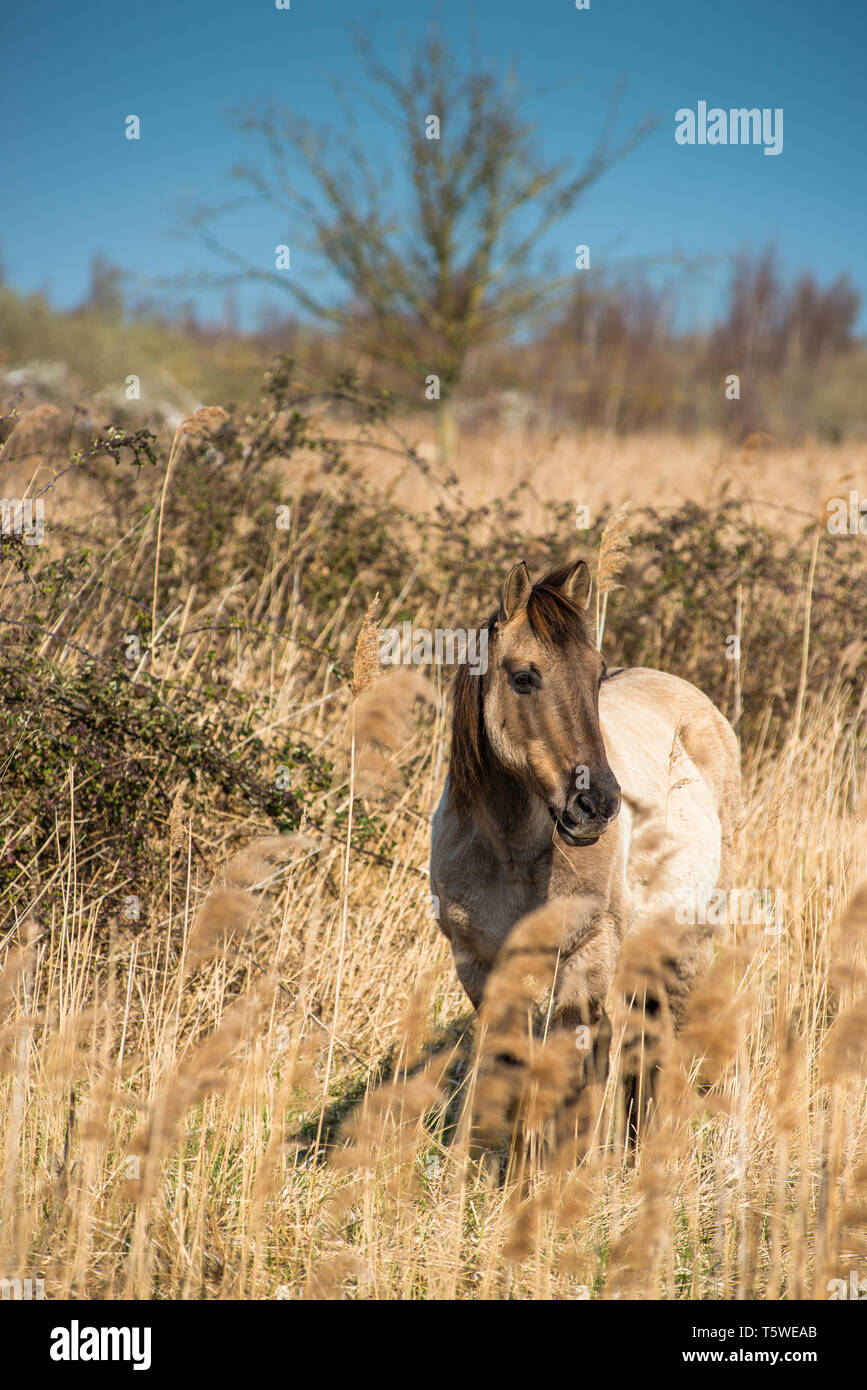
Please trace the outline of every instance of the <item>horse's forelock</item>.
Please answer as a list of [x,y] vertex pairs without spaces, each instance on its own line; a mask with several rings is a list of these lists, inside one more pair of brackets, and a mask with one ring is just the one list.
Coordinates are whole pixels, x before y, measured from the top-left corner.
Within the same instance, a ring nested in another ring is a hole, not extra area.
[[527,602],[527,617],[532,631],[537,638],[549,645],[562,646],[571,641],[583,645],[589,644],[590,640],[584,613],[568,599],[562,587],[571,575],[574,566],[567,564],[551,572],[533,586]]

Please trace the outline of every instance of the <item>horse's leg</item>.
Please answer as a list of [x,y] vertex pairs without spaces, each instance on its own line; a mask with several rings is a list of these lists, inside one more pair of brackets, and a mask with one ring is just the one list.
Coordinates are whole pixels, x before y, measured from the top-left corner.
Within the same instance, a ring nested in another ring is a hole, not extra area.
[[[490,966],[481,960],[472,950],[453,938],[452,943],[453,958],[459,979],[476,1012],[480,1009],[487,980],[490,973]],[[491,1053],[489,1059],[496,1067],[510,1070],[523,1068],[524,1062],[513,1055],[504,1043]],[[511,1122],[515,1116],[510,1112],[506,1118]]]
[[624,1131],[628,1150],[634,1155],[639,1140],[647,1130],[657,1098],[659,1070],[658,1043],[657,1031],[662,1006],[656,998],[648,995],[641,1001],[630,1002],[628,1023],[621,1047],[621,1066],[622,1080],[620,1095],[623,1105]]
[[478,1012],[482,1001],[485,985],[491,968],[461,942],[453,937],[451,941],[453,957],[457,975],[475,1011]]
[[583,1062],[581,1084],[604,1083],[607,1076],[611,1035],[611,1026],[604,1007],[615,973],[620,947],[614,915],[606,913],[583,938],[576,949],[559,965],[555,987],[553,1019],[555,1026],[574,1032],[576,1052]]
[[605,1009],[605,1001],[614,978],[620,947],[616,918],[607,912],[594,926],[571,955],[560,962],[555,987],[553,1025],[574,1034],[575,1052],[572,1074],[567,1083],[556,1126],[558,1144],[570,1138],[582,1150],[586,1147],[594,1120],[594,1098],[606,1081],[610,1062],[611,1024]]
[[[522,1173],[526,1165],[523,1135],[517,1121],[526,1062],[512,1053],[508,1035],[501,1036],[495,1026],[487,1035],[481,1053],[477,1053],[477,1060],[483,1064],[471,1118],[471,1150],[483,1163],[487,1171],[498,1185],[503,1185],[510,1168]],[[476,1012],[480,1009],[491,968],[469,948],[452,939],[453,958],[459,979]],[[486,1101],[485,1093],[492,1080],[497,1091],[496,1102],[492,1109]]]
[[625,1110],[625,1132],[631,1150],[648,1127],[658,1101],[661,1068],[668,1041],[684,1024],[691,992],[707,967],[711,951],[709,928],[702,927],[677,932],[649,958],[635,960],[624,981],[625,1024],[620,1054]]

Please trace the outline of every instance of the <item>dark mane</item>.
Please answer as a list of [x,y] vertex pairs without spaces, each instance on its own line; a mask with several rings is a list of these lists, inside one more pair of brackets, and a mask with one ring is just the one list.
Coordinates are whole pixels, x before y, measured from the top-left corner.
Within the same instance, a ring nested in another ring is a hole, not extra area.
[[[483,758],[484,736],[482,675],[473,675],[466,663],[458,666],[453,682],[453,720],[449,775],[450,796],[455,809],[461,814],[468,813],[482,786],[484,769]],[[495,637],[498,616],[494,613],[487,622],[489,638],[489,659]]]
[[[453,724],[449,774],[450,796],[455,809],[461,814],[467,814],[482,790],[484,773],[483,679],[465,664],[458,667],[453,683]],[[567,564],[546,575],[532,587],[527,603],[526,614],[533,634],[546,645],[560,647],[572,643],[586,646],[590,641],[584,613],[569,601],[560,587],[572,574],[573,564]],[[489,660],[496,640],[498,616],[496,612],[486,621],[489,637]]]

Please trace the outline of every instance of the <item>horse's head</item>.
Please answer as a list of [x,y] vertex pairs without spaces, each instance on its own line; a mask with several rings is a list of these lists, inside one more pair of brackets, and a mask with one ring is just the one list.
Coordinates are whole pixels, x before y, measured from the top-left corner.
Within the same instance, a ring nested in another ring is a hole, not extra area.
[[[569,845],[594,843],[618,814],[621,791],[606,756],[598,715],[598,692],[605,673],[605,663],[588,636],[585,618],[592,583],[587,565],[582,560],[554,571],[534,585],[523,561],[513,567],[505,582],[499,611],[489,624],[488,671],[482,678],[462,669],[456,691],[454,764],[459,800],[463,790],[480,792],[483,775],[482,744],[485,740],[498,763],[544,801],[562,839]],[[476,705],[476,731],[471,730],[472,702]]]

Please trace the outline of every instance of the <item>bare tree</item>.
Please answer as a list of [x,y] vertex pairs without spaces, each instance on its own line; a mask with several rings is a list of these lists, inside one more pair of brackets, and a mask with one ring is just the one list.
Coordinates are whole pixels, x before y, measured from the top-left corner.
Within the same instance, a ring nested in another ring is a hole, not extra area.
[[[406,184],[395,196],[389,172],[382,169],[385,147],[370,148],[358,133],[357,108],[343,96],[343,128],[336,134],[269,106],[243,114],[239,127],[265,143],[267,166],[244,165],[233,172],[246,186],[245,195],[222,208],[204,208],[191,220],[207,244],[231,269],[227,276],[255,277],[279,286],[320,322],[340,329],[358,350],[410,373],[431,398],[440,400],[441,445],[447,453],[452,428],[450,405],[471,349],[502,339],[545,307],[561,280],[542,273],[537,263],[540,238],[570,212],[585,189],[639,141],[651,123],[646,122],[613,145],[614,102],[581,172],[545,163],[535,150],[534,129],[519,113],[526,96],[512,73],[464,71],[437,38],[423,43],[413,54],[405,77],[383,66],[364,37],[356,39],[367,81],[356,96],[385,115],[396,129],[400,153],[396,167],[406,175]],[[336,305],[315,294],[311,276],[251,265],[221,239],[216,230],[217,215],[252,199],[279,211],[287,228],[285,243],[335,274],[345,292]],[[298,174],[303,169],[313,193],[301,191]]]
[[780,269],[775,248],[771,246],[756,254],[737,255],[729,292],[729,305],[726,320],[718,326],[709,345],[715,371],[737,360],[752,369],[775,373],[788,365],[811,363],[847,351],[853,344],[853,330],[861,303],[861,295],[845,274],[823,289],[809,271],[804,273],[793,283],[786,283]]

